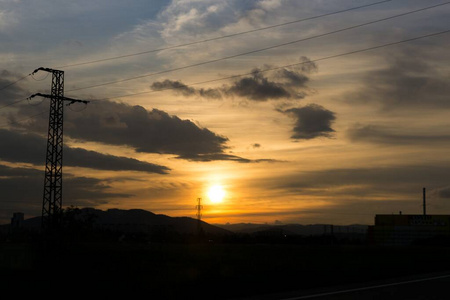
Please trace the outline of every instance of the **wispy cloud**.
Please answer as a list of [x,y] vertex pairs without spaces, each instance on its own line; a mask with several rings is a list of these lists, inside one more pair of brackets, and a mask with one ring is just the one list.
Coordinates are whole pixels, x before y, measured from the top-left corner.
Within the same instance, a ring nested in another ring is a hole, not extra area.
[[[362,87],[351,94],[347,95],[346,101],[353,104],[377,104],[382,109],[386,111],[391,110],[405,110],[425,108],[446,108],[450,107],[450,101],[447,100],[450,93],[450,88],[442,71],[437,68],[438,60],[422,50],[412,49],[405,45],[400,51],[393,52],[388,50],[384,58],[387,64],[377,70],[367,72],[362,79]],[[439,53],[443,51],[437,51],[437,57],[441,57]]]
[[393,146],[398,145],[410,145],[437,144],[450,143],[450,134],[437,134],[429,131],[427,134],[417,132],[412,128],[408,128],[408,132],[404,132],[405,129],[376,125],[365,125],[357,124],[350,127],[347,131],[347,135],[352,142],[362,142],[378,144],[384,144]]

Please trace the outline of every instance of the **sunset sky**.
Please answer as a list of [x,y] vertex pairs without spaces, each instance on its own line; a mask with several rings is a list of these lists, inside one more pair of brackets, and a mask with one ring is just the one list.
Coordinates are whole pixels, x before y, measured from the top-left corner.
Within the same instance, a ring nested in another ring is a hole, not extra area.
[[[373,224],[375,214],[422,214],[422,188],[427,187],[427,213],[450,215],[450,2],[433,0],[358,1],[354,0],[135,0],[131,1],[109,0],[0,0],[0,223],[9,223],[14,212],[24,212],[26,218],[41,215],[49,100],[44,98],[25,99],[35,93],[50,93],[51,74],[41,71],[29,76],[36,68],[43,67],[65,71],[65,97],[92,101],[88,105],[74,104],[64,109],[64,172],[63,205],[81,207],[143,209],[159,214],[195,217],[197,198],[203,198],[203,219],[210,223],[292,223]],[[207,193],[213,185],[224,190],[223,201],[211,201]]]

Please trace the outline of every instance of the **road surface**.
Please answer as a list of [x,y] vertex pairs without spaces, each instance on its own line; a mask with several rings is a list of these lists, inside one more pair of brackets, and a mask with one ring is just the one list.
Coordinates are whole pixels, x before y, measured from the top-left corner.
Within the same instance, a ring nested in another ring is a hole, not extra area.
[[422,275],[412,277],[393,280],[387,280],[383,282],[372,283],[364,285],[340,287],[310,291],[297,291],[281,294],[259,296],[240,299],[245,300],[310,300],[371,300],[375,299],[386,300],[437,300],[450,299],[450,272],[445,273]]

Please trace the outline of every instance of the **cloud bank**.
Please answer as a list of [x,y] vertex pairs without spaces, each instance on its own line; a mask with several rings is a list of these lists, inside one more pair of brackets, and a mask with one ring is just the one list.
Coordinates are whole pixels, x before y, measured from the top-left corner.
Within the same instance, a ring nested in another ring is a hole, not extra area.
[[[170,169],[166,167],[141,161],[135,159],[104,154],[98,152],[85,150],[81,148],[75,148],[64,146],[64,165],[68,166],[89,168],[102,170],[125,171],[139,171],[151,173],[166,174]],[[3,129],[0,129],[0,139],[5,146],[0,148],[0,159],[4,161],[15,162],[30,163],[36,165],[45,165],[46,139],[36,134],[23,134],[16,132]]]
[[[141,153],[153,153],[173,155],[180,159],[200,161],[227,160],[241,162],[247,162],[250,160],[226,153],[229,148],[227,144],[228,138],[213,132],[206,128],[202,128],[189,120],[183,120],[176,116],[170,115],[162,110],[154,109],[150,111],[141,106],[136,106],[105,100],[89,102],[88,108],[81,113],[66,114],[64,122],[65,130],[64,134],[76,140],[89,141],[112,145],[130,147]],[[42,133],[47,131],[47,116],[43,115],[26,123],[14,124],[20,128]],[[30,115],[29,107],[25,107],[22,114]]]

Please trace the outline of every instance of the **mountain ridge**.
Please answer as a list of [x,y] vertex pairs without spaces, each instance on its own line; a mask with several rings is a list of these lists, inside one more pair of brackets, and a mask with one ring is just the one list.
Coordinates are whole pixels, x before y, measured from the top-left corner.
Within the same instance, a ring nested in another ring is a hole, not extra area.
[[[78,221],[82,221],[90,219],[94,228],[106,229],[115,231],[132,232],[151,232],[164,230],[184,234],[198,234],[198,219],[187,217],[172,217],[162,214],[156,214],[150,211],[139,209],[131,209],[127,210],[115,208],[103,210],[88,207],[86,208],[77,208],[68,210],[71,217]],[[209,224],[203,221],[200,221],[202,231],[207,234],[222,235],[229,235],[233,233],[223,228]],[[23,220],[21,227],[27,229],[36,230],[40,228],[42,217],[35,217]],[[0,226],[10,226],[9,224]]]
[[238,234],[259,234],[273,232],[278,232],[285,235],[300,235],[304,236],[321,235],[333,234],[334,235],[365,235],[368,229],[368,225],[355,224],[349,225],[316,224],[310,224],[306,225],[298,224],[266,224],[244,223],[238,223],[234,224],[214,224],[214,225]]
[[[88,220],[94,228],[131,233],[133,232],[142,233],[169,232],[181,234],[199,234],[198,220],[193,218],[184,216],[178,217],[173,217],[162,214],[156,214],[150,211],[142,209],[127,209],[129,210],[114,208],[104,210],[88,207],[84,208],[70,208],[68,210],[77,221],[83,221]],[[210,224],[204,221],[200,221],[201,227],[203,233],[215,235],[267,235],[300,236],[318,236],[323,235],[346,236],[361,236],[367,233],[368,225],[355,224],[351,225],[311,224],[306,225],[298,224],[260,224],[254,223],[214,224]],[[27,229],[39,230],[41,225],[41,217],[36,217],[23,220],[22,227]],[[11,225],[0,225],[4,228]]]

